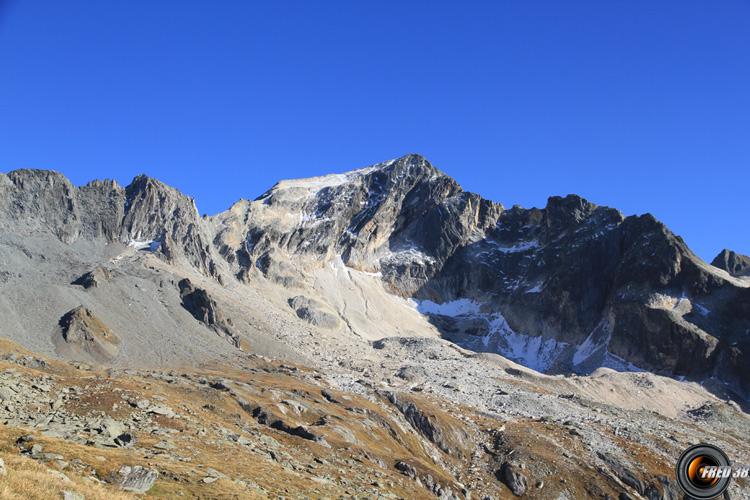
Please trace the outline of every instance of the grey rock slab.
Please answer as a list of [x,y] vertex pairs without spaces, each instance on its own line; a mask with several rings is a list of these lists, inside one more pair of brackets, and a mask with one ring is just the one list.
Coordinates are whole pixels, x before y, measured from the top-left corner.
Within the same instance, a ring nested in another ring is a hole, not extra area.
[[158,478],[158,472],[154,470],[145,468],[141,466],[137,465],[135,466],[123,466],[119,471],[119,485],[122,490],[142,494],[147,492],[154,484]]
[[169,407],[160,403],[159,405],[153,405],[148,407],[147,412],[152,414],[161,415],[170,418],[176,417],[176,413]]

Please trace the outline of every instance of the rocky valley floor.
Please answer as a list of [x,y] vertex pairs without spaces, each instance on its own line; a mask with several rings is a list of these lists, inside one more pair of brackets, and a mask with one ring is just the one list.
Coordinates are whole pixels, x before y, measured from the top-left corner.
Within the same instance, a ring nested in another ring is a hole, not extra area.
[[[2,498],[124,498],[139,494],[157,498],[299,498],[470,498],[681,498],[672,470],[681,450],[700,439],[718,444],[732,457],[747,457],[750,420],[737,406],[712,397],[701,387],[643,373],[624,374],[605,370],[590,377],[547,377],[492,355],[476,355],[438,340],[400,338],[376,343],[370,348],[382,354],[382,364],[318,370],[247,355],[234,366],[207,366],[185,370],[98,370],[88,365],[44,359],[8,342],[3,342],[0,366],[0,454],[5,462],[0,490]],[[747,498],[747,482],[736,482],[730,491],[733,498]]]

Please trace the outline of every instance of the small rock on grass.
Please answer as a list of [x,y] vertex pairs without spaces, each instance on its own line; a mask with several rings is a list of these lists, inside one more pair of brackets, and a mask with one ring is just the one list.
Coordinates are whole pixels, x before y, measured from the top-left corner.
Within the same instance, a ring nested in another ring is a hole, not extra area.
[[403,461],[398,461],[395,466],[397,470],[398,470],[403,474],[408,477],[412,479],[416,479],[417,473],[415,467],[408,463]]
[[61,472],[53,469],[48,469],[47,472],[52,475],[63,481],[65,483],[72,483],[72,481],[68,476]]
[[209,484],[214,482],[221,478],[227,477],[224,474],[214,469],[209,467],[206,471],[207,475],[203,480],[204,483]]

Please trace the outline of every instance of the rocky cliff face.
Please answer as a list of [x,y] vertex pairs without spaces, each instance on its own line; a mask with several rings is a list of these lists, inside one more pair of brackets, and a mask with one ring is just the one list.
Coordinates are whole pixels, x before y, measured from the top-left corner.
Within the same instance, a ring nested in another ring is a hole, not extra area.
[[101,243],[121,242],[138,248],[151,245],[167,258],[183,259],[204,273],[211,274],[214,268],[205,242],[206,236],[201,230],[203,226],[192,199],[156,180],[139,175],[125,188],[110,180],[92,182],[78,189],[62,175],[56,172],[37,170],[17,170],[6,175],[0,174],[0,227],[17,235],[26,236],[42,233],[51,233],[65,243],[71,244],[80,239],[97,241]]
[[348,267],[369,272],[381,272],[385,283],[396,293],[412,295],[434,275],[457,249],[493,226],[502,211],[502,206],[463,191],[454,180],[441,173],[422,157],[411,155],[396,160],[340,175],[280,182],[254,202],[240,201],[225,213],[217,216],[216,224],[220,229],[217,239],[222,254],[239,277],[244,280],[256,267],[265,275],[288,280],[294,273],[291,260],[313,266],[340,257]]
[[[489,312],[500,312],[510,330],[538,338],[541,345],[554,339],[555,345],[546,349],[545,367],[586,371],[602,364],[616,365],[622,360],[648,370],[697,378],[711,375],[726,378],[726,369],[743,372],[743,362],[738,363],[738,349],[746,353],[750,318],[742,313],[729,313],[728,308],[745,309],[749,284],[708,266],[690,251],[682,240],[651,216],[624,217],[615,210],[596,206],[576,196],[552,197],[543,210],[514,209],[504,213],[486,237],[455,252],[442,270],[419,290],[418,295],[437,302],[466,297],[485,303]],[[748,377],[745,371],[736,381],[747,390]]]
[[378,276],[389,293],[416,300],[420,311],[448,338],[474,350],[495,351],[540,370],[554,372],[588,372],[601,365],[624,369],[641,368],[671,375],[701,378],[715,375],[745,394],[750,393],[750,280],[746,279],[747,262],[735,254],[721,254],[711,267],[694,255],[681,239],[650,215],[625,217],[615,209],[597,206],[577,196],[551,197],[544,209],[507,208],[468,192],[419,155],[408,156],[344,174],[280,182],[255,201],[242,200],[215,217],[200,218],[192,199],[159,182],[141,175],[125,188],[112,181],[95,181],[78,189],[57,172],[22,170],[0,176],[0,229],[19,235],[51,234],[66,246],[82,241],[105,245],[118,242],[148,251],[165,261],[191,269],[220,284],[251,287],[261,279],[289,288],[306,288],[306,276],[341,261],[347,268]]

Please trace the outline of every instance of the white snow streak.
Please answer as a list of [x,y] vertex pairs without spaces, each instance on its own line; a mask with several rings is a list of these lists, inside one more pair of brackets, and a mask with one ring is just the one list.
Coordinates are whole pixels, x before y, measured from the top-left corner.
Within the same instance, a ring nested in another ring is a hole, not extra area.
[[416,302],[418,311],[423,314],[431,314],[455,317],[465,315],[475,315],[480,313],[480,304],[470,299],[459,299],[452,301],[440,304],[427,300]]
[[532,241],[522,242],[512,246],[504,246],[497,244],[495,245],[495,249],[502,253],[516,253],[523,252],[534,249],[539,248],[539,242],[536,240],[530,240]]

